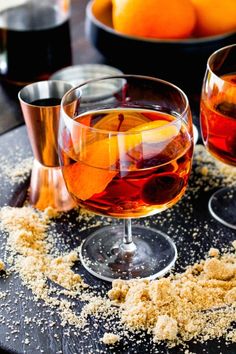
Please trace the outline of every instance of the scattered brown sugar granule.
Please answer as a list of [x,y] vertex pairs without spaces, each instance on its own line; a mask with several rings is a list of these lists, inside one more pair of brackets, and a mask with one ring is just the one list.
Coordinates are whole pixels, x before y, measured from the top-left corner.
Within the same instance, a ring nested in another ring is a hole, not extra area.
[[212,257],[218,257],[220,254],[219,250],[215,248],[210,248],[209,252],[209,256]]
[[58,216],[59,216],[59,212],[55,209],[52,207],[51,206],[47,207],[44,211],[44,214],[50,218],[54,218]]
[[226,253],[221,255],[211,249],[211,255],[216,255],[220,258],[208,258],[188,267],[184,273],[169,276],[169,277],[151,281],[147,280],[129,280],[131,281],[117,280],[113,281],[112,288],[108,293],[109,298],[117,305],[119,303],[121,320],[129,330],[139,330],[144,329],[153,334],[154,343],[165,339],[172,345],[195,338],[203,341],[216,338],[223,336],[229,338],[229,329],[231,341],[236,337],[236,330],[231,325],[236,319],[236,257],[235,253]]
[[110,333],[106,332],[101,339],[102,342],[107,345],[113,345],[119,342],[120,340],[120,336],[116,334],[112,333]]
[[23,159],[23,160],[19,162],[15,165],[10,164],[9,162],[4,164],[4,168],[2,168],[2,171],[5,177],[6,176],[7,177],[9,182],[13,184],[23,182],[30,174],[30,172],[32,168],[33,163],[33,159],[31,157],[29,158]]
[[202,185],[205,180],[207,184],[203,190],[208,190],[215,187],[219,187],[219,181],[223,179],[223,184],[228,186],[235,185],[236,179],[236,168],[232,166],[229,166],[217,160],[207,151],[203,145],[200,144],[195,146],[194,151],[194,160],[197,164],[195,171],[196,172],[201,174],[201,179],[195,182],[194,188],[196,189],[198,183]]
[[5,270],[5,266],[4,262],[0,259],[0,272],[4,271]]

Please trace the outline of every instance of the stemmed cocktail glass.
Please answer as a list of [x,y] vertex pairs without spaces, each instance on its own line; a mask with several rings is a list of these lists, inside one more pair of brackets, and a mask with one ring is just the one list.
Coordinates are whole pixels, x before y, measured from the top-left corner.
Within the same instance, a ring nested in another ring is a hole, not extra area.
[[[167,82],[154,78],[132,75],[121,75],[91,80],[71,90],[62,98],[59,134],[59,151],[63,174],[69,192],[73,197],[77,204],[94,213],[114,218],[118,221],[109,226],[101,227],[86,238],[81,247],[81,261],[87,270],[98,277],[110,281],[116,278],[154,278],[167,272],[174,263],[177,255],[175,244],[166,234],[151,227],[137,224],[131,225],[131,220],[156,214],[174,205],[183,195],[188,182],[191,166],[193,146],[192,120],[187,97],[179,88]],[[123,226],[118,219],[124,219]]]
[[[220,49],[212,54],[208,59],[205,77],[203,83],[201,99],[201,126],[203,141],[208,151],[217,159],[228,165],[236,166],[236,45],[232,45]],[[209,209],[214,218],[225,225],[230,227],[236,230],[236,189],[234,185],[217,190],[211,197],[209,201]]]

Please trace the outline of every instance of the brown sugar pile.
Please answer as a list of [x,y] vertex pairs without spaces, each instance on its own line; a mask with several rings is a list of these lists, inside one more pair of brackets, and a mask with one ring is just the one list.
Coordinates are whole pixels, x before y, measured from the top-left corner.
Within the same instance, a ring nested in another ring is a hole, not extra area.
[[52,290],[48,283],[48,279],[67,290],[67,294],[72,296],[78,293],[80,289],[88,287],[83,281],[79,274],[73,273],[72,267],[78,258],[76,250],[72,251],[67,254],[56,257],[50,254],[53,240],[50,240],[47,230],[51,217],[56,215],[50,207],[44,212],[38,212],[32,208],[26,206],[21,208],[3,207],[0,212],[1,227],[9,233],[7,241],[7,250],[9,254],[8,262],[11,266],[8,272],[15,272],[19,274],[23,282],[33,293],[36,299],[42,299],[48,306],[57,308],[58,312],[62,319],[62,324],[68,323],[79,327],[84,324],[84,320],[74,314],[69,301],[60,299],[51,295]]
[[[56,313],[61,319],[60,323],[62,327],[69,325],[76,330],[85,328],[90,315],[96,316],[100,318],[106,318],[117,313],[117,309],[115,309],[111,306],[111,302],[107,297],[103,298],[91,289],[84,282],[80,275],[72,270],[73,265],[78,259],[78,249],[62,254],[59,254],[53,242],[57,234],[49,234],[49,226],[53,224],[52,218],[59,216],[52,207],[47,208],[44,212],[36,210],[29,206],[25,206],[21,208],[6,207],[0,208],[0,229],[8,234],[7,239],[6,252],[7,250],[8,275],[15,273],[19,275],[24,285],[32,291],[35,300],[43,300],[43,303]],[[84,303],[79,314],[74,307],[73,299],[79,300]]]
[[232,341],[236,341],[236,331],[231,325],[236,319],[236,252],[220,255],[218,249],[211,249],[208,258],[188,267],[185,272],[157,280],[150,281],[146,280],[132,280],[128,281],[118,280],[114,281],[111,289],[108,294],[111,300],[116,304],[120,306],[120,312],[121,320],[128,329],[133,330],[146,330],[153,335],[153,341],[158,342],[162,340],[167,340],[172,345],[193,339],[197,339],[203,341],[224,336]]
[[23,278],[28,281],[32,280],[40,274],[47,276],[50,280],[67,289],[71,290],[75,290],[85,285],[79,275],[74,273],[71,268],[78,259],[77,252],[73,251],[63,256],[53,257],[49,254],[49,251],[52,246],[46,236],[47,225],[48,225],[51,216],[55,216],[49,207],[44,213],[39,213],[30,207],[14,208],[5,207],[0,211],[0,215],[2,224],[7,231],[9,231],[8,246],[12,252],[18,255],[15,260],[15,266]]

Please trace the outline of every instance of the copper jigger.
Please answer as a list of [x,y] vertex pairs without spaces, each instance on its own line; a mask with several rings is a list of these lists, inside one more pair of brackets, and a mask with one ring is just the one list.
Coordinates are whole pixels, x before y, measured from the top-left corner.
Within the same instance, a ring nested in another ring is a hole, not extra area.
[[59,122],[60,108],[60,102],[62,97],[68,90],[72,88],[71,84],[61,81],[41,81],[30,84],[21,89],[18,96],[26,125],[29,138],[33,152],[34,158],[29,191],[29,203],[38,209],[43,210],[50,206],[59,211],[64,211],[72,209],[75,205],[66,188],[63,177],[59,161],[57,146],[57,135]]

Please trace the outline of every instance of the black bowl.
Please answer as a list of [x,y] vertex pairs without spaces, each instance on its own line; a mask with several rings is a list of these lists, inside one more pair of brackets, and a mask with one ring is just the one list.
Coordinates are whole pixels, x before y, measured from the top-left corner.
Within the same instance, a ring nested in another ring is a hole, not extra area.
[[206,67],[207,60],[210,54],[221,47],[231,44],[236,43],[236,32],[216,36],[175,40],[148,39],[144,38],[130,36],[121,34],[114,30],[112,26],[112,8],[109,4],[99,11],[95,8],[93,0],[87,4],[86,13],[86,18],[85,31],[88,39],[93,45],[105,58],[107,63],[116,67],[126,73],[133,74],[142,74],[155,76],[175,83],[188,93],[189,92],[199,93],[200,91]]

